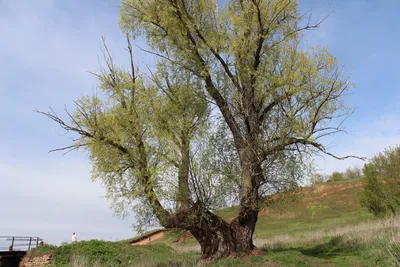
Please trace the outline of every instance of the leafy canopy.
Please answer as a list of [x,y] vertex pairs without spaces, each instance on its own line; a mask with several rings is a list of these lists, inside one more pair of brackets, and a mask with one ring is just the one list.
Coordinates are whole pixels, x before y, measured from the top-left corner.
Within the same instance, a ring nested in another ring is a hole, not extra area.
[[151,49],[149,52],[195,74],[203,82],[209,96],[218,107],[232,134],[237,149],[251,143],[252,150],[261,163],[277,151],[296,150],[300,153],[316,151],[331,155],[320,140],[325,136],[342,131],[341,124],[335,124],[335,118],[346,117],[349,113],[342,100],[342,96],[349,88],[349,82],[342,74],[334,57],[324,48],[301,49],[301,31],[316,27],[320,24],[300,26],[304,18],[299,15],[297,1],[283,0],[241,1],[240,0],[226,1],[222,9],[214,0],[187,1],[165,0],[123,0],[122,5],[120,23],[125,32],[134,36],[145,36]]

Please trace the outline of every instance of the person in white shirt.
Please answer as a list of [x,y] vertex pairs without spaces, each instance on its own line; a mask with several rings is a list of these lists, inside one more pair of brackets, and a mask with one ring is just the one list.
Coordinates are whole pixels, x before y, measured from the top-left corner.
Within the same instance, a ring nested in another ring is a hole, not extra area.
[[75,232],[73,232],[72,238],[72,242],[77,242],[77,237]]

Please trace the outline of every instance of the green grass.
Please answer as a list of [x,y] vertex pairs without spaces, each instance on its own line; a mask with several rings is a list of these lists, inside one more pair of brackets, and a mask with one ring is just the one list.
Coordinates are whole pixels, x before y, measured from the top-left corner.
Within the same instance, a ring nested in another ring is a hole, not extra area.
[[[331,183],[315,188],[307,188],[303,190],[303,196],[299,201],[277,209],[272,209],[269,213],[264,216],[260,216],[256,230],[256,237],[261,238],[266,238],[284,233],[289,234],[315,230],[350,224],[372,219],[372,215],[368,214],[367,210],[361,207],[358,202],[358,196],[361,187],[355,187],[360,181],[347,181],[344,183]],[[312,216],[310,208],[309,207],[313,205],[325,206],[326,208],[317,212]]]
[[[304,188],[301,192],[298,201],[289,202],[283,205],[267,208],[268,213],[263,215],[263,211],[259,217],[255,233],[255,239],[264,239],[283,234],[294,234],[342,226],[367,221],[372,219],[372,215],[368,213],[367,209],[361,207],[358,201],[358,196],[361,190],[360,180],[350,180],[341,182],[331,182],[315,187]],[[229,221],[237,216],[238,207],[231,207],[217,212],[217,214],[226,220]],[[175,232],[166,232],[165,237],[153,242],[158,243],[162,243],[171,244],[179,238],[179,234]],[[312,217],[311,210],[307,208],[313,204],[322,205],[328,208],[318,211]],[[194,244],[197,242],[193,239],[184,242],[183,244]],[[325,196],[321,197],[324,193]]]
[[[388,255],[388,249],[392,249],[392,256],[398,257],[400,250],[398,245],[389,247],[386,238],[376,239],[366,243],[360,242],[353,238],[348,238],[344,235],[340,236],[324,237],[313,244],[294,246],[283,246],[275,249],[263,248],[258,256],[223,259],[217,260],[207,266],[250,266],[254,267],[261,266],[372,266],[397,266],[399,262]],[[161,244],[142,246],[131,246],[118,242],[109,242],[92,240],[87,242],[81,242],[62,246],[57,249],[54,255],[55,263],[54,267],[84,267],[121,266],[172,266],[194,266],[198,265],[199,254],[195,253],[178,253],[166,245]]]
[[305,266],[335,266],[339,267],[346,266],[369,266],[373,267],[378,266],[386,267],[391,266],[400,266],[400,244],[390,242],[390,235],[385,229],[374,234],[379,234],[380,237],[375,236],[365,242],[360,241],[357,237],[365,233],[359,233],[351,237],[346,235],[341,235],[321,238],[320,240],[312,243],[292,246],[285,244],[272,250],[266,247],[262,249],[263,255],[236,259],[221,259],[213,263],[212,266]]
[[[277,243],[273,246],[284,247],[279,249],[264,249],[265,255],[239,259],[223,259],[214,263],[215,266],[245,266],[250,264],[254,266],[380,266],[370,258],[372,249],[364,247],[355,249],[339,244],[333,245],[331,230],[367,222],[372,222],[372,217],[365,208],[361,207],[358,201],[358,196],[363,188],[358,179],[351,181],[331,182],[315,187],[303,188],[297,202],[291,202],[266,209],[259,218],[255,234],[256,246],[261,247],[273,238],[277,238]],[[232,207],[216,212],[228,222],[236,216],[238,208]],[[306,243],[295,244],[291,241],[279,240],[280,236],[284,236],[289,239],[306,239]],[[309,207],[313,205],[319,205],[327,208],[316,211],[314,215]],[[158,244],[163,242],[170,244],[171,240],[166,233],[165,239],[157,240]],[[183,247],[197,243],[194,239],[182,243]],[[310,235],[317,235],[317,239],[306,237]],[[376,255],[372,258],[376,259]]]
[[[216,260],[209,266],[342,266],[400,266],[400,230],[400,218],[382,221],[376,221],[358,204],[358,195],[362,189],[361,181],[331,182],[317,187],[304,188],[300,194],[298,202],[291,202],[261,211],[255,234],[255,243],[260,250],[259,255]],[[62,246],[56,249],[54,255],[56,267],[123,266],[196,266],[200,257],[199,252],[188,252],[198,243],[193,238],[181,243],[176,243],[182,233],[178,231],[167,231],[162,239],[155,240],[149,245],[132,247],[129,243],[148,235],[148,233],[136,238],[118,242],[90,241],[71,244]],[[237,215],[237,206],[219,211],[219,215],[229,221]],[[323,208],[312,209],[312,205]]]
[[109,242],[97,240],[91,240],[89,241],[83,241],[70,244],[65,244],[56,248],[53,254],[54,264],[55,267],[70,267],[109,266],[117,267],[136,266],[192,266],[196,264],[199,259],[199,254],[193,253],[188,253],[182,254],[175,251],[169,246],[165,244],[150,245],[144,246],[132,246],[128,244],[120,242]]

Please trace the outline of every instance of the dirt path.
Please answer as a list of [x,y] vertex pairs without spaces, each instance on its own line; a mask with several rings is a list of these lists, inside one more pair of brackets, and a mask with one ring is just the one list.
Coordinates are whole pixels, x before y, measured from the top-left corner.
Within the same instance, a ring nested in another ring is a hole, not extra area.
[[132,245],[144,245],[149,244],[149,243],[159,239],[163,237],[164,237],[165,233],[163,231],[161,232],[157,232],[153,234],[147,236],[133,243],[130,244]]

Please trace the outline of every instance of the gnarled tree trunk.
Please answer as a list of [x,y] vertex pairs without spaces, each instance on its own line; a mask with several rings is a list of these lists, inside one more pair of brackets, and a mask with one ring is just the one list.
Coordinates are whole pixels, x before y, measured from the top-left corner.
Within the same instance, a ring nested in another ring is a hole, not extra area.
[[193,226],[188,229],[191,233],[196,239],[199,243],[201,247],[201,259],[206,260],[210,260],[219,258],[224,257],[235,256],[237,250],[236,243],[236,236],[234,231],[229,224],[219,217],[211,212],[207,211],[206,215],[201,219],[201,223]]
[[236,237],[235,232],[231,225],[215,214],[207,210],[201,204],[197,203],[185,210],[181,209],[170,217],[169,223],[169,227],[184,229],[189,231],[199,243],[201,247],[201,259],[206,261],[224,257],[235,256],[237,251],[236,243]]
[[207,261],[214,260],[223,257],[235,257],[238,252],[251,252],[255,247],[253,243],[253,236],[258,214],[257,210],[250,214],[239,216],[230,223],[227,222],[217,215],[207,210],[200,204],[196,203],[191,207],[185,210],[182,209],[171,215],[168,227],[184,229],[189,231],[199,243],[201,247],[201,259]]
[[230,224],[232,231],[234,231],[236,243],[236,247],[238,251],[251,252],[255,247],[253,241],[253,236],[255,229],[256,224],[258,217],[258,210],[249,211],[246,216],[240,215],[233,220]]

